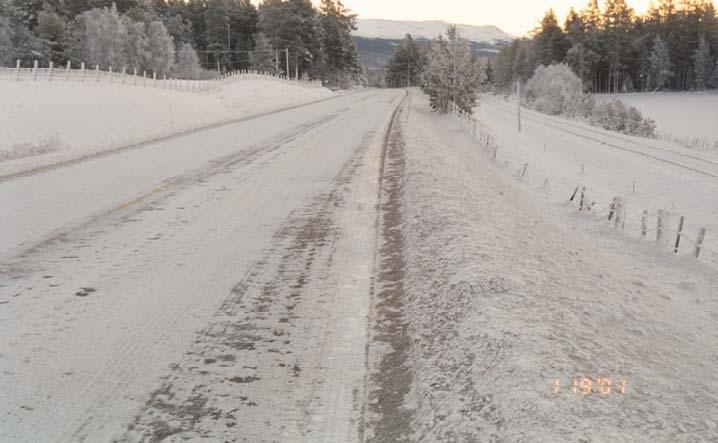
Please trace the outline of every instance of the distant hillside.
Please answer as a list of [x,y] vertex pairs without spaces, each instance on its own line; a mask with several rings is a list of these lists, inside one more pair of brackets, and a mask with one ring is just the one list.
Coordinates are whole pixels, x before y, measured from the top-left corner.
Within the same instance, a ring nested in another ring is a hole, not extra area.
[[[357,46],[361,61],[369,70],[374,71],[384,68],[395,48],[407,33],[412,35],[419,45],[424,46],[432,39],[445,32],[450,24],[442,21],[426,21],[420,22],[371,19],[359,19],[357,25],[358,29],[352,34]],[[502,46],[508,44],[514,37],[494,26],[484,26],[458,25],[457,26],[462,35],[469,39],[475,52],[484,57],[493,58]]]
[[[432,39],[445,32],[450,23],[442,21],[401,21],[370,19],[358,19],[357,24],[357,30],[352,34],[357,37],[391,40],[402,39],[407,33],[417,38]],[[494,26],[456,25],[461,34],[473,42],[480,43],[492,43],[511,41],[513,36]]]
[[[362,63],[370,70],[383,69],[393,53],[395,47],[402,41],[398,39],[365,38],[355,36],[354,39],[357,45],[359,56]],[[481,56],[491,59],[495,57],[501,47],[508,43],[503,41],[494,43],[478,42],[470,42],[474,51]],[[417,38],[416,41],[422,47],[428,45],[429,40],[424,38]]]

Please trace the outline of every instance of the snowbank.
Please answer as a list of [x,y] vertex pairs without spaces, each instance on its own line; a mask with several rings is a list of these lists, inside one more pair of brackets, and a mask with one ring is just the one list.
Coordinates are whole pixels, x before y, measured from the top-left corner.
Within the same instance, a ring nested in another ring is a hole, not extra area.
[[227,84],[218,89],[203,93],[194,93],[130,86],[69,82],[17,82],[10,80],[0,80],[0,176],[11,174],[81,157],[113,148],[156,138],[222,121],[238,118],[331,97],[334,93],[324,88],[305,88],[280,82],[261,80],[242,80]]
[[682,92],[684,93],[636,93],[612,95],[604,94],[596,95],[596,99],[603,100],[616,98],[639,109],[645,115],[656,121],[658,125],[658,132],[662,138],[674,139],[684,139],[687,145],[691,145],[694,139],[705,139],[712,145],[718,143],[718,128],[716,124],[718,120],[718,93],[714,92],[696,93]]
[[[409,324],[414,384],[406,406],[413,411],[414,441],[598,442],[709,441],[718,433],[715,405],[718,401],[718,379],[714,376],[718,357],[718,275],[692,260],[675,260],[669,268],[660,263],[662,255],[647,249],[629,256],[624,249],[607,246],[551,214],[553,206],[524,189],[491,161],[455,119],[431,115],[425,98],[415,94],[408,123],[403,124],[405,173],[402,198],[403,242],[406,246],[405,290],[410,303],[405,316]],[[602,394],[594,383],[588,395],[570,385],[575,378],[611,379],[611,393]],[[625,379],[625,393],[619,392]]]

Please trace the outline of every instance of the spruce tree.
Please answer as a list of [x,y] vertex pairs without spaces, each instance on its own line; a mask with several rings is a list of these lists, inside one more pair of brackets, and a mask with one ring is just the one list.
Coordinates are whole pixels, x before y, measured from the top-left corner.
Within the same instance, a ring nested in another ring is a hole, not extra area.
[[464,112],[471,114],[477,98],[477,94],[486,76],[486,63],[474,54],[467,39],[461,36],[455,26],[450,26],[445,36],[440,36],[431,42],[428,52],[428,63],[425,71],[423,87],[425,92],[429,95],[432,109],[438,112],[444,113],[448,112],[450,104],[454,103]]
[[258,33],[255,37],[255,48],[251,54],[250,58],[250,62],[253,69],[261,72],[270,73],[277,73],[278,55],[267,37],[262,33]]
[[663,41],[660,36],[656,36],[654,43],[654,46],[650,57],[651,77],[651,83],[653,87],[661,91],[667,83],[674,75],[673,68],[668,47]]
[[40,12],[38,18],[37,34],[46,46],[47,59],[57,64],[65,61],[65,51],[67,47],[67,38],[65,28],[65,21],[51,8]]
[[561,62],[564,58],[568,49],[569,42],[566,39],[564,34],[552,9],[549,9],[542,20],[539,28],[534,37],[534,50],[539,63],[547,66],[553,63]]
[[319,14],[322,33],[321,34],[324,62],[323,76],[330,84],[335,85],[342,83],[346,84],[351,77],[356,77],[359,72],[359,65],[356,47],[351,37],[351,32],[356,29],[356,15],[352,14],[339,0],[322,0],[319,7]]
[[700,39],[698,48],[694,52],[692,56],[696,88],[700,90],[706,89],[707,83],[712,73],[713,65],[709,46],[706,40],[705,36],[701,36]]
[[407,34],[400,44],[396,48],[386,67],[386,82],[389,86],[394,87],[416,86],[420,85],[425,63],[424,50],[416,43],[411,35]]

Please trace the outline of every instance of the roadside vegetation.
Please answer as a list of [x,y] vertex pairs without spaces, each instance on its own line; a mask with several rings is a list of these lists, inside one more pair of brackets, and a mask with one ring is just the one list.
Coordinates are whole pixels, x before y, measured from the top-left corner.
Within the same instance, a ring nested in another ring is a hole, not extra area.
[[17,59],[27,68],[36,60],[45,68],[50,62],[62,67],[69,61],[77,67],[80,63],[118,71],[124,68],[183,78],[202,78],[209,71],[224,72],[242,69],[253,69],[315,80],[322,79],[328,84],[348,87],[362,80],[362,73],[350,32],[355,29],[356,17],[338,0],[322,0],[316,8],[310,0],[267,0],[256,6],[249,0],[203,0],[169,1],[130,0],[119,2],[104,0],[10,0],[0,2],[0,66],[14,66]]
[[659,0],[653,3],[645,15],[639,15],[623,0],[606,0],[600,9],[597,0],[591,0],[581,12],[571,9],[561,27],[553,10],[548,11],[530,37],[517,39],[500,51],[494,64],[495,84],[498,90],[508,90],[517,82],[526,82],[540,65],[548,66],[559,63],[567,63],[581,80],[585,91],[593,93],[609,92],[613,93],[664,90],[701,90],[718,87],[718,19],[713,1],[707,0]]

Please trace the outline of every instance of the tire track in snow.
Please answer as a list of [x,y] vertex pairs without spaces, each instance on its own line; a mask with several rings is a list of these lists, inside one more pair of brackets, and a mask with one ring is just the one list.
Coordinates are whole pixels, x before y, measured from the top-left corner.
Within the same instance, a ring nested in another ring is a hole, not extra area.
[[407,363],[411,346],[407,329],[408,325],[403,314],[406,295],[403,284],[404,273],[403,242],[401,231],[402,224],[400,198],[402,184],[404,144],[399,123],[399,112],[406,112],[404,105],[407,99],[406,95],[395,112],[385,137],[381,168],[381,184],[379,190],[379,208],[377,228],[378,247],[375,266],[375,280],[372,290],[372,307],[366,353],[367,376],[365,380],[365,396],[360,437],[363,442],[401,442],[410,440],[412,412],[406,407],[406,398],[411,388],[413,374]]
[[[59,441],[71,441],[82,440],[83,431],[88,424],[97,419],[95,406],[109,401],[123,391],[125,386],[133,381],[132,374],[142,370],[144,356],[147,350],[147,343],[142,338],[148,331],[162,327],[166,328],[172,325],[181,314],[192,308],[193,304],[177,305],[158,305],[156,311],[151,315],[147,315],[151,320],[125,339],[117,351],[116,356],[89,380],[77,398],[79,403],[86,404],[84,400],[93,396],[97,386],[112,386],[111,390],[104,388],[99,396],[94,398],[86,409],[76,411],[74,420],[64,424],[64,431]],[[278,151],[301,135],[331,122],[336,118],[338,114],[331,114],[291,130],[255,147],[211,161],[206,167],[168,181],[161,192],[152,191],[131,204],[124,211],[124,218],[131,218],[162,203],[185,188],[207,180],[214,175],[228,173],[241,164],[249,164],[256,161],[259,157],[266,156]],[[117,208],[109,213],[98,216],[78,229],[85,228],[122,209]],[[40,253],[46,244],[33,248],[32,253]],[[159,346],[163,343],[159,341],[149,346]],[[53,243],[54,239],[46,242],[47,246]],[[59,422],[55,427],[63,427]],[[67,236],[69,231],[61,235]]]
[[[160,388],[150,394],[145,406],[130,427],[130,433],[154,441],[176,435],[182,438],[230,438],[236,425],[243,441],[266,441],[278,430],[295,437],[309,433],[308,402],[321,381],[304,374],[313,369],[305,353],[313,353],[306,336],[315,338],[324,327],[322,319],[311,318],[308,326],[306,317],[298,312],[319,311],[319,306],[310,309],[303,307],[328,303],[334,294],[319,292],[318,296],[307,293],[309,288],[328,278],[334,255],[334,245],[342,233],[335,221],[336,208],[343,206],[347,197],[344,187],[351,181],[360,165],[359,161],[367,148],[368,136],[333,181],[331,189],[315,198],[306,206],[292,213],[276,233],[270,245],[235,287],[215,315],[210,325],[201,332],[181,363],[174,365]],[[288,395],[287,388],[294,392]]]

